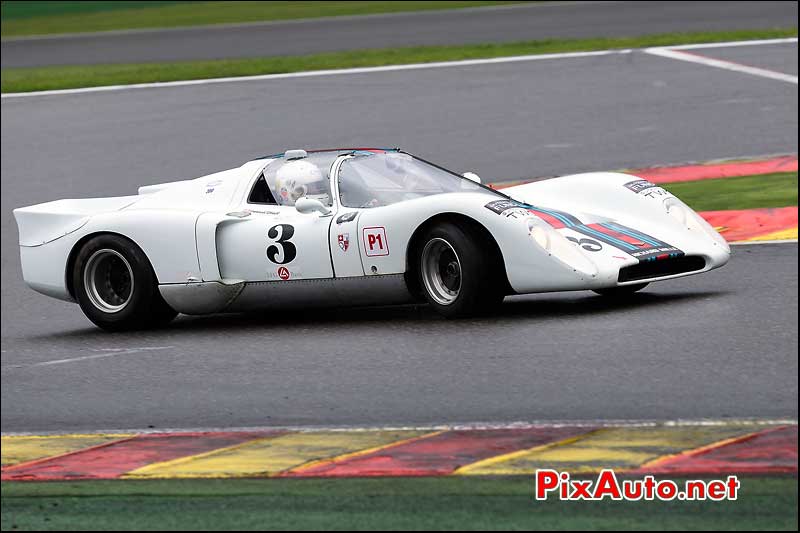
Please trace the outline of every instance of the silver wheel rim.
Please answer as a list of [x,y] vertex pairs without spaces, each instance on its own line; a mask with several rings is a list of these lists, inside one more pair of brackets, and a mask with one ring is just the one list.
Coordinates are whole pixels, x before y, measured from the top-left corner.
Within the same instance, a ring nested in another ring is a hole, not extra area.
[[427,242],[423,250],[421,258],[421,268],[423,282],[428,293],[434,301],[441,305],[450,305],[457,299],[461,288],[461,266],[459,258],[452,246],[445,239],[435,238]]
[[134,287],[134,278],[131,266],[122,254],[112,249],[102,249],[93,253],[88,260],[84,269],[84,284],[88,296],[94,306],[105,313],[117,313],[126,307],[130,301]]

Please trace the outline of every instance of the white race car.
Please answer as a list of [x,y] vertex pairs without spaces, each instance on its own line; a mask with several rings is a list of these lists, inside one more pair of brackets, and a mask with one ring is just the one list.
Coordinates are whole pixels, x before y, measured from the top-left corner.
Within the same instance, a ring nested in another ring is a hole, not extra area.
[[250,161],[240,167],[195,179],[142,187],[135,196],[57,201],[16,209],[23,277],[32,289],[59,299],[77,302],[91,322],[110,331],[165,324],[179,313],[199,314],[324,305],[378,305],[425,301],[447,318],[472,315],[492,309],[505,295],[557,291],[592,290],[603,295],[630,294],[651,282],[699,273],[725,265],[731,253],[726,241],[705,221],[671,193],[645,180],[623,173],[585,173],[510,187],[501,192],[480,184],[478,176],[469,172],[462,176],[397,149],[358,148],[311,151],[295,150]]

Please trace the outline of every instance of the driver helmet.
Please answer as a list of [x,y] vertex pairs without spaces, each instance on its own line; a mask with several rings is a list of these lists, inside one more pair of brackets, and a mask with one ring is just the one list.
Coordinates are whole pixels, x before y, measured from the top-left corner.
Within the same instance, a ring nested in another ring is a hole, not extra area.
[[325,205],[330,205],[330,195],[327,181],[318,167],[307,161],[297,160],[288,162],[279,168],[276,174],[275,188],[278,194],[278,201],[283,205],[293,206],[298,198],[305,197],[319,200]]

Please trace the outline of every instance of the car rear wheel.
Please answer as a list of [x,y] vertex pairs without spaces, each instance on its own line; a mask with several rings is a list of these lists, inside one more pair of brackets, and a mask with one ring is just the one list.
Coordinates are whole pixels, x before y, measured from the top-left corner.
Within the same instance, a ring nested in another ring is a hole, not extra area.
[[485,243],[483,237],[471,228],[447,222],[436,225],[424,235],[417,259],[420,287],[430,305],[441,314],[449,318],[472,316],[491,311],[502,301],[504,295],[499,281],[502,277],[492,248]]
[[86,316],[100,328],[111,331],[119,331],[153,327],[167,323],[177,315],[160,296],[154,272],[146,256],[138,246],[128,239],[117,235],[99,235],[86,242],[80,249],[74,263],[72,277],[75,297]]
[[631,285],[615,287],[603,289],[597,289],[592,291],[602,296],[613,298],[620,298],[628,296],[645,288],[650,283],[640,283]]

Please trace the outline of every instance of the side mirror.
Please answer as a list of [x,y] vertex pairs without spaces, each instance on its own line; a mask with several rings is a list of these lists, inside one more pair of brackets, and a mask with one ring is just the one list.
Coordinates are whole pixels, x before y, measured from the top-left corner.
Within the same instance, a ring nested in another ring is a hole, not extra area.
[[300,197],[295,203],[295,207],[297,211],[303,214],[309,214],[314,212],[318,212],[323,215],[327,215],[331,212],[323,203],[318,200],[305,197]]
[[481,178],[476,174],[472,172],[467,172],[463,174],[463,177],[480,184],[481,183]]

